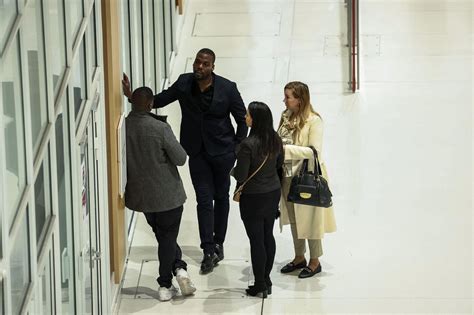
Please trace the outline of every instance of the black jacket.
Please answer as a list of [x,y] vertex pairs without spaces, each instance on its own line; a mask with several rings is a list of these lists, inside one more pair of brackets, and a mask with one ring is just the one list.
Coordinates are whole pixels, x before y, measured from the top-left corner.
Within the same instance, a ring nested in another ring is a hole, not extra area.
[[[245,118],[246,110],[242,99],[235,83],[213,73],[214,82],[213,80],[214,92],[213,99],[209,110],[203,112],[193,99],[192,93],[194,76],[191,72],[179,76],[177,80],[172,86],[158,94],[154,98],[154,108],[160,108],[178,100],[181,107],[182,116],[180,138],[180,143],[186,151],[189,156],[193,156],[199,153],[203,145],[208,155],[215,156],[234,151],[236,144],[240,143],[246,136],[248,128],[245,123]],[[237,123],[237,130],[235,131],[230,118],[231,113]]]
[[[265,193],[273,191],[281,187],[279,177],[277,171],[282,166],[284,158],[283,155],[283,148],[281,144],[279,154],[273,157],[269,157],[262,167],[245,185],[242,192],[244,194],[248,194]],[[258,144],[252,136],[242,141],[237,151],[237,162],[233,171],[233,175],[239,186],[261,165],[265,157],[258,154]]]

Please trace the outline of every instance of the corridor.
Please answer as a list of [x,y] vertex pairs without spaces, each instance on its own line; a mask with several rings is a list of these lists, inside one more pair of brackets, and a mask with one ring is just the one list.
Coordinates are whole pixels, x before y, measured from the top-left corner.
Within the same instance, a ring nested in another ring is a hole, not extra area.
[[[275,126],[283,109],[283,87],[288,81],[299,80],[309,85],[313,105],[323,118],[325,131],[323,151],[329,174],[338,231],[327,235],[323,241],[322,273],[308,279],[298,279],[296,275],[283,275],[278,270],[294,256],[291,234],[288,225],[282,231],[275,224],[277,250],[273,273],[273,294],[266,300],[246,296],[244,289],[253,281],[248,240],[239,214],[238,204],[232,201],[225,250],[225,258],[209,276],[198,274],[202,253],[200,249],[195,197],[187,165],[179,169],[185,185],[187,197],[179,238],[190,275],[197,288],[196,295],[187,298],[177,297],[170,302],[158,302],[156,241],[142,214],[137,216],[125,274],[116,311],[121,314],[336,314],[424,313],[471,314],[473,309],[473,262],[472,169],[473,5],[470,0],[365,0],[360,3],[361,89],[356,95],[348,92],[347,10],[342,0],[246,0],[191,0],[188,4],[176,57],[172,65],[171,84],[182,73],[192,71],[193,56],[201,47],[209,47],[216,52],[215,73],[236,82],[246,105],[253,100],[266,102],[272,108]],[[175,134],[179,134],[180,110],[177,103],[160,110],[167,117]]]

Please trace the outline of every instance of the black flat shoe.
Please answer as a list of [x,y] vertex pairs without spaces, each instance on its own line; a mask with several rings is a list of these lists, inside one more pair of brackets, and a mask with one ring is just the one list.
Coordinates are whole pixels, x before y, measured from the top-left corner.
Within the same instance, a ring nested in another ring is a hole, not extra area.
[[308,278],[313,276],[316,274],[321,272],[322,271],[321,264],[319,264],[317,268],[313,271],[308,267],[303,268],[298,276],[298,278],[304,279],[302,278]]
[[215,247],[215,252],[220,262],[221,261],[224,259],[224,248],[222,244],[216,244]]
[[200,270],[201,274],[207,274],[213,271],[214,267],[218,264],[219,260],[217,255],[214,252],[213,255],[205,254],[202,261]]
[[298,269],[300,269],[306,267],[306,262],[305,260],[300,263],[296,264],[295,264],[292,262],[291,262],[287,264],[283,267],[281,268],[280,272],[283,273],[290,273]]
[[258,297],[261,298],[267,298],[268,292],[268,290],[266,289],[259,289],[254,286],[249,286],[248,290],[247,288],[246,291],[247,295],[252,296]]

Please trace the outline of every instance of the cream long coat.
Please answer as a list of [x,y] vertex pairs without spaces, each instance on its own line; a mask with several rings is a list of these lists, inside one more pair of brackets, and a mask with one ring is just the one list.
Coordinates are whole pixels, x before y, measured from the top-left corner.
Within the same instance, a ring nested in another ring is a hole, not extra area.
[[[322,155],[323,129],[323,123],[319,115],[311,114],[301,131],[299,136],[294,145],[284,145],[285,161],[291,161],[293,175],[298,173],[304,159],[309,159],[309,171],[314,170],[313,152],[308,146],[313,146],[317,150],[323,176],[328,181],[326,169]],[[295,215],[298,239],[322,239],[324,234],[336,231],[336,226],[333,208],[325,208],[309,206],[297,204],[293,204],[295,209]],[[283,185],[280,207],[281,208],[280,227],[290,224],[287,206],[292,203],[286,201],[291,180],[291,176],[283,179]]]

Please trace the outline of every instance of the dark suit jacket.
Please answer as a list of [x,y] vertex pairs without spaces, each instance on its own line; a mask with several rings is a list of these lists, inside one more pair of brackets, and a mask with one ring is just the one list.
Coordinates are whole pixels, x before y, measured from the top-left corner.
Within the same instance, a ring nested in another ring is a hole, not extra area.
[[[215,156],[234,151],[236,144],[240,143],[247,135],[247,127],[245,121],[246,110],[242,99],[235,83],[213,73],[214,81],[213,80],[214,92],[212,103],[208,111],[203,112],[194,102],[192,94],[192,89],[194,77],[193,73],[187,73],[179,76],[177,80],[172,86],[158,94],[154,98],[154,108],[160,108],[178,100],[181,107],[182,115],[180,138],[180,143],[186,151],[189,156],[194,156],[200,152],[203,145],[207,153],[212,156]],[[237,123],[237,130],[235,131],[231,122],[230,115],[231,113]]]

